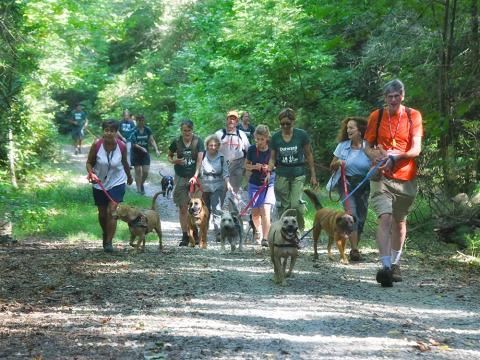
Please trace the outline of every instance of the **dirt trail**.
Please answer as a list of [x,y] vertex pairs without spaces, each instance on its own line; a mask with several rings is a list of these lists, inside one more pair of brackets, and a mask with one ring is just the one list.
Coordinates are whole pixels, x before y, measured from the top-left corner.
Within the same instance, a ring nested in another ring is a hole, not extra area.
[[[389,289],[380,288],[374,278],[378,261],[375,251],[364,253],[364,262],[346,266],[327,260],[323,247],[318,262],[313,263],[311,245],[303,249],[295,267],[295,276],[284,289],[272,283],[272,267],[266,251],[248,244],[244,253],[222,252],[217,244],[210,241],[206,250],[177,247],[180,230],[177,221],[177,211],[169,199],[160,198],[159,204],[166,247],[160,255],[154,243],[148,244],[145,254],[136,254],[127,247],[127,240],[117,246],[116,255],[107,255],[100,251],[98,240],[73,244],[45,239],[32,239],[11,247],[0,247],[0,359],[165,359],[335,359],[410,359],[417,355],[430,359],[480,359],[479,275],[468,268],[452,268],[447,260],[439,255],[414,256],[407,253],[404,265],[404,281]],[[147,196],[158,190],[159,172],[172,174],[169,167],[154,160],[150,180],[146,187]],[[72,156],[72,169],[83,171],[84,156]]]

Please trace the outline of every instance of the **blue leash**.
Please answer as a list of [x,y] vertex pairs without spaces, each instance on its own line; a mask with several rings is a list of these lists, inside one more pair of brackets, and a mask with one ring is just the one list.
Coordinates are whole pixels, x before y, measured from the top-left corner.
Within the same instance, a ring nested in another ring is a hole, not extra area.
[[342,200],[341,201],[342,204],[354,194],[373,174],[373,173],[389,159],[387,158],[377,163],[375,167],[371,168],[362,181]]

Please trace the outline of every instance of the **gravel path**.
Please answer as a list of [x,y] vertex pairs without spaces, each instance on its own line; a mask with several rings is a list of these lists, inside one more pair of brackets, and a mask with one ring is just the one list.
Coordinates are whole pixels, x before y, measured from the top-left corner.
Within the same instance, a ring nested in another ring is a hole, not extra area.
[[[429,359],[480,359],[479,273],[467,266],[456,265],[441,255],[407,255],[403,266],[404,281],[388,289],[381,288],[374,279],[378,261],[376,252],[365,252],[362,263],[346,266],[327,260],[323,242],[319,261],[313,263],[311,245],[301,250],[294,276],[283,289],[272,282],[273,271],[267,251],[257,246],[247,245],[243,253],[222,252],[216,243],[209,242],[207,250],[178,248],[179,228],[176,209],[170,200],[162,198],[158,201],[165,241],[165,251],[159,255],[154,239],[149,243],[145,253],[137,254],[127,246],[127,240],[118,245],[116,255],[109,256],[98,250],[98,239],[75,244],[45,239],[30,239],[15,246],[0,248],[0,358],[5,359],[249,359],[387,359],[410,359],[417,355]],[[149,196],[159,188],[158,170],[170,175],[172,170],[155,160],[146,190]],[[83,172],[84,157],[78,156],[72,159]]]

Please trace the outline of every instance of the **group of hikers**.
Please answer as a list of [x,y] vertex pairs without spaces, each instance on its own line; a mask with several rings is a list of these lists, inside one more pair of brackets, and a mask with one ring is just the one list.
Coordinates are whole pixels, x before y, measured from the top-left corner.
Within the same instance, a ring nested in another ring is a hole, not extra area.
[[[168,161],[173,165],[175,176],[173,200],[179,209],[179,220],[182,231],[180,246],[188,245],[188,205],[192,189],[201,189],[202,196],[211,213],[215,234],[219,238],[221,211],[228,192],[237,197],[246,173],[251,216],[255,229],[254,242],[266,247],[272,207],[276,207],[278,215],[289,209],[296,209],[300,235],[305,231],[304,215],[306,210],[302,196],[308,167],[311,187],[318,187],[312,148],[309,135],[305,130],[295,127],[295,111],[287,107],[278,114],[280,130],[272,134],[267,125],[260,124],[255,127],[250,123],[250,113],[244,112],[241,116],[234,110],[227,112],[225,126],[202,140],[194,132],[194,123],[188,119],[180,123],[180,135],[171,141],[168,151]],[[403,105],[405,90],[402,82],[396,78],[385,85],[383,93],[386,107],[373,111],[368,118],[348,117],[342,121],[337,138],[339,142],[334,152],[330,167],[333,174],[326,188],[337,190],[342,198],[349,194],[342,206],[357,220],[351,239],[350,261],[361,261],[358,246],[367,215],[369,202],[379,219],[376,237],[380,255],[381,266],[375,277],[382,286],[388,287],[401,280],[400,261],[407,231],[406,219],[417,193],[415,158],[420,154],[423,131],[421,112]],[[91,146],[87,162],[89,177],[93,184],[94,201],[98,208],[99,220],[103,233],[103,245],[106,252],[113,252],[112,241],[117,221],[110,216],[114,206],[123,200],[126,184],[133,184],[133,179],[130,173],[130,162],[134,166],[137,191],[144,194],[144,184],[150,163],[148,144],[152,145],[158,155],[158,149],[150,129],[145,125],[143,116],[136,116],[136,126],[126,111],[120,123],[113,120],[102,122],[103,138]]]

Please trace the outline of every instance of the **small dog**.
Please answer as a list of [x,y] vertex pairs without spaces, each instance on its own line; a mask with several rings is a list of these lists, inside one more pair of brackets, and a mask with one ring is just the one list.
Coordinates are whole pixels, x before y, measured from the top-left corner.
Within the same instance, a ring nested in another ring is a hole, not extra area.
[[168,175],[164,176],[160,173],[161,178],[162,176],[161,183],[162,193],[164,197],[171,198],[173,191],[174,184],[174,180],[173,177]]
[[224,211],[221,218],[220,223],[221,250],[225,250],[225,240],[229,241],[232,253],[236,248],[237,243],[239,247],[239,251],[243,251],[243,222],[241,218],[237,207],[234,201],[230,198],[229,198],[231,205],[231,212]]
[[[268,234],[268,240],[271,258],[274,269],[274,282],[282,286],[286,285],[285,277],[293,277],[292,271],[298,256],[299,241],[297,232],[298,230],[297,213],[295,209],[287,209],[281,216],[279,220],[272,223],[271,227]],[[288,272],[286,273],[286,267],[288,258],[290,258],[290,264]]]
[[[145,247],[145,235],[155,230],[159,239],[159,250],[162,250],[163,246],[162,241],[162,234],[160,217],[156,210],[156,199],[161,193],[160,191],[153,196],[151,209],[146,210],[142,210],[122,204],[119,204],[112,214],[115,219],[120,219],[128,224],[131,235],[130,238],[130,245],[136,248],[137,252],[141,248],[142,252]],[[135,244],[135,238],[139,237],[136,246]]]
[[336,211],[331,209],[323,208],[315,193],[305,188],[304,192],[311,200],[317,210],[315,215],[312,235],[314,243],[314,260],[318,259],[318,254],[317,249],[319,236],[322,230],[325,230],[329,237],[328,246],[328,258],[333,259],[331,248],[334,241],[340,254],[340,262],[344,264],[349,264],[348,260],[345,254],[345,249],[347,240],[354,229],[354,225],[356,220],[353,216],[343,211]]
[[188,209],[188,228],[189,244],[191,247],[195,247],[195,231],[198,231],[200,236],[199,246],[204,249],[207,248],[207,236],[209,215],[209,211],[204,202],[203,199],[194,197],[190,199],[187,209]]

